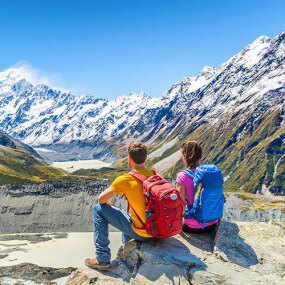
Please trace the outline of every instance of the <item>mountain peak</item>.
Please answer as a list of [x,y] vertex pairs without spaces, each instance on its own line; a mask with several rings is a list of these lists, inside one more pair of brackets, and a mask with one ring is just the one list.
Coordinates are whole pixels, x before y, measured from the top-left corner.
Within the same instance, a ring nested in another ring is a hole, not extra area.
[[200,77],[205,77],[206,80],[210,79],[212,77],[217,73],[218,69],[216,67],[210,66],[205,66],[199,73],[197,77],[197,78]]
[[128,96],[128,97],[132,97],[139,98],[137,97],[142,98],[149,98],[149,94],[148,96],[145,92],[135,93],[137,92],[131,92]]
[[13,86],[14,85],[24,80],[27,84],[40,90],[41,89],[47,90],[52,89],[56,91],[60,91],[66,93],[70,93],[70,91],[64,88],[57,85],[55,81],[58,81],[56,74],[51,74],[49,75],[42,71],[25,64],[13,66],[1,72],[0,73],[0,91],[7,90],[7,92],[11,91]]
[[33,76],[31,73],[31,72],[27,66],[23,65],[22,66],[14,67],[9,68],[1,72],[0,73],[0,80],[3,81],[5,80],[7,82],[14,83],[18,82],[22,80],[25,80],[29,82],[33,85],[35,84],[35,80],[33,80]]
[[257,43],[262,43],[260,44],[267,43],[272,40],[271,39],[271,38],[267,36],[262,36],[258,37],[254,42],[253,40],[252,44]]
[[268,49],[272,40],[272,39],[266,36],[261,36],[256,39],[256,40],[249,44],[240,52],[232,57],[226,62],[221,65],[221,68],[226,68],[230,65],[241,65],[246,68],[250,68],[256,64],[261,60]]

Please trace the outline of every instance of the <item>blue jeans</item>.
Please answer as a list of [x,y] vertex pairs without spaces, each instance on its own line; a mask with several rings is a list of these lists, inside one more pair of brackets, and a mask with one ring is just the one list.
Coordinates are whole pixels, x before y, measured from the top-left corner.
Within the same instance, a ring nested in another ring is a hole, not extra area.
[[122,232],[122,241],[125,245],[130,239],[134,239],[140,241],[148,241],[156,239],[152,238],[143,237],[135,233],[132,227],[132,222],[130,214],[123,210],[121,210],[108,204],[101,204],[97,203],[94,208],[93,218],[94,226],[94,242],[96,249],[95,255],[97,260],[100,262],[110,262],[111,256],[111,252],[109,246],[110,242],[108,237],[109,233],[108,228],[108,224],[110,224]]

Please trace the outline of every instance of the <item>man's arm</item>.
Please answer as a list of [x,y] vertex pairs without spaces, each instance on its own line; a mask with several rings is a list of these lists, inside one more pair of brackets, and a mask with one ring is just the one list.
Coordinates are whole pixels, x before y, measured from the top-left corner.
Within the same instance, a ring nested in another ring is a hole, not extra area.
[[100,194],[98,198],[98,202],[101,204],[105,204],[106,203],[110,204],[109,199],[110,199],[115,196],[118,195],[110,188],[107,189]]

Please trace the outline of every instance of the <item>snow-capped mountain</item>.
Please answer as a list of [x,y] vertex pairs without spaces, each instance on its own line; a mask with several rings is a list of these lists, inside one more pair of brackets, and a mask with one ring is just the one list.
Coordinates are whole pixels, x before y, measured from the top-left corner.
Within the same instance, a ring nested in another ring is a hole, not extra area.
[[[52,89],[45,85],[33,85],[24,78],[17,68],[9,69],[0,74],[0,120],[2,129],[13,136],[32,146],[37,147],[40,151],[44,148],[54,149],[62,151],[71,143],[75,149],[77,145],[83,146],[82,142],[86,142],[87,151],[85,156],[82,148],[77,154],[82,157],[91,156],[89,144],[96,154],[107,147],[101,147],[109,140],[115,139],[121,141],[126,139],[137,138],[143,139],[153,133],[158,124],[167,125],[161,121],[171,107],[177,93],[190,93],[207,84],[216,72],[216,68],[205,67],[197,77],[185,78],[171,88],[171,93],[167,92],[160,98],[151,98],[144,93],[138,94],[132,93],[128,96],[121,96],[113,100],[99,99],[92,95],[83,95],[78,98],[71,94]],[[105,159],[105,155],[98,155]],[[46,151],[42,154],[51,154]]]
[[[194,133],[199,139],[198,130],[213,128],[213,133],[218,129],[233,128],[230,124],[238,118],[234,126],[238,128],[233,136],[224,139],[229,144],[225,149],[253,135],[262,121],[263,116],[268,116],[276,111],[280,112],[280,118],[274,130],[283,134],[285,75],[285,31],[272,39],[264,36],[258,38],[218,68],[208,67],[203,68],[197,76],[184,78],[173,86],[159,98],[151,98],[144,93],[138,94],[133,93],[128,96],[121,96],[113,100],[100,99],[88,94],[77,97],[70,93],[61,92],[44,85],[31,84],[17,68],[8,69],[0,73],[0,127],[10,135],[36,148],[43,157],[53,160],[56,153],[56,159],[85,158],[97,158],[112,162],[118,157],[124,157],[123,147],[130,139],[142,140],[154,147],[150,158],[160,160],[158,167],[162,167],[163,171],[170,167],[174,167],[179,158],[177,152],[179,142]],[[162,154],[168,150],[172,164],[162,160],[167,156]],[[161,165],[168,165],[165,169]],[[273,134],[268,133],[267,137]]]

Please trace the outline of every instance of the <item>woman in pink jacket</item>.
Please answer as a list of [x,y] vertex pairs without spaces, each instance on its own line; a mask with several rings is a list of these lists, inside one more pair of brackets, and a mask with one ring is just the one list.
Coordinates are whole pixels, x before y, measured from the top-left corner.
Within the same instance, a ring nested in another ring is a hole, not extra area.
[[[200,164],[201,160],[203,151],[199,143],[195,141],[189,141],[181,145],[181,149],[183,161],[187,169],[191,169],[195,174],[195,170]],[[185,203],[190,206],[194,204],[194,193],[195,195],[193,180],[184,172],[182,171],[178,173],[176,181],[178,189]],[[206,223],[204,229],[202,229],[202,223],[197,222],[193,217],[188,219],[184,219],[183,231],[186,232],[196,233],[211,232],[215,227],[218,220]]]

